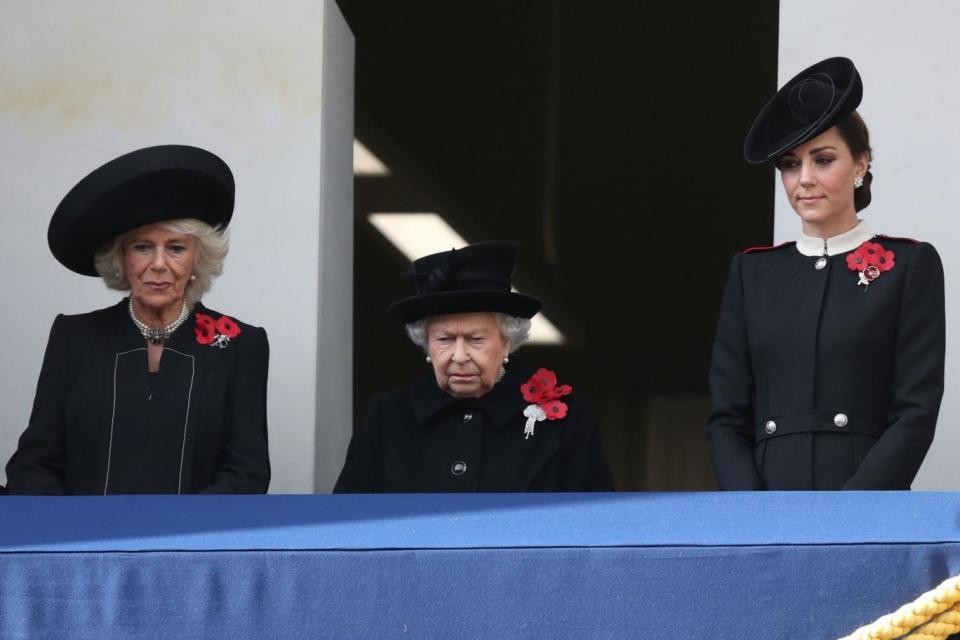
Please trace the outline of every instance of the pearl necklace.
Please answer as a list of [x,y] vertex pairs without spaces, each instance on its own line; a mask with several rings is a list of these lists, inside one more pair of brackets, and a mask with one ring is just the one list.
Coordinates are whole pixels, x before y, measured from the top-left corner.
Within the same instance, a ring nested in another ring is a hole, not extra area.
[[170,324],[162,328],[151,328],[136,317],[133,306],[133,301],[131,296],[128,306],[129,314],[131,319],[144,338],[146,340],[154,344],[161,344],[186,321],[189,311],[186,302],[184,302],[179,316]]

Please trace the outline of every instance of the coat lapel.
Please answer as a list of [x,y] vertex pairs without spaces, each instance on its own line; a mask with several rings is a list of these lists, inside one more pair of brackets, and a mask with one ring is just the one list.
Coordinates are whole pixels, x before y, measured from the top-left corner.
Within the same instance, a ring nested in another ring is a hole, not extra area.
[[[206,376],[210,367],[216,367],[215,348],[197,343],[195,331],[195,316],[196,312],[209,313],[202,304],[197,303],[188,320],[170,337],[165,345],[165,350],[170,350],[173,357],[166,361],[166,352],[161,362],[161,370],[168,364],[176,363],[178,374],[185,380],[171,380],[169,375],[166,379],[169,384],[187,384],[186,389],[189,400],[186,419],[184,424],[183,447],[181,456],[180,491],[184,493],[192,493],[192,473],[198,430],[203,426],[199,424],[201,405],[200,400]],[[189,375],[190,383],[184,382]]]
[[513,426],[519,425],[522,433],[522,428],[525,421],[523,412],[528,403],[523,398],[520,387],[524,383],[533,375],[533,371],[523,363],[514,359],[512,363],[505,367],[506,373],[501,381],[495,385],[483,400],[483,406],[490,418],[493,425],[501,429]]
[[[100,418],[97,426],[100,445],[97,450],[99,458],[97,467],[100,471],[96,486],[91,487],[91,493],[105,493],[111,459],[111,442],[115,417],[118,386],[118,380],[129,385],[139,385],[146,389],[147,381],[147,354],[145,341],[129,317],[127,307],[129,298],[125,298],[112,308],[103,327],[103,333],[99,341],[99,354],[93,354],[100,362],[101,397]],[[124,361],[121,371],[121,357]]]

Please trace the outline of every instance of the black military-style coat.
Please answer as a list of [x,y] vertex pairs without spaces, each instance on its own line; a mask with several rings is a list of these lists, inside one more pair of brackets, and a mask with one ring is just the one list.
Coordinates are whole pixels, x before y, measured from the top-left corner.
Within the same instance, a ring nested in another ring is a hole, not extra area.
[[[896,253],[894,266],[865,287],[845,259],[853,246],[825,258],[802,254],[795,243],[734,256],[725,290],[714,348],[710,380],[713,409],[707,428],[720,490],[908,489],[932,441],[943,390],[945,334],[943,267],[936,251],[930,244],[878,235],[871,240]],[[869,239],[872,235],[862,225],[857,232]]]
[[433,492],[610,491],[614,488],[589,403],[575,391],[562,399],[569,406],[565,419],[536,422],[533,435],[526,439],[524,410],[530,403],[523,399],[520,387],[534,372],[514,359],[502,380],[480,399],[457,399],[438,388],[433,374],[424,375],[412,383],[371,399],[363,422],[352,437],[344,466],[334,491],[340,493]]
[[[269,350],[265,330],[238,322],[241,332],[222,348],[198,343],[195,332],[195,316],[191,316],[165,343],[158,373],[148,375],[146,342],[129,318],[126,299],[114,306],[82,315],[58,316],[51,329],[30,420],[6,469],[10,494],[203,493],[264,493],[269,485],[270,471],[267,445],[266,396]],[[217,319],[222,315],[197,304],[195,310]]]

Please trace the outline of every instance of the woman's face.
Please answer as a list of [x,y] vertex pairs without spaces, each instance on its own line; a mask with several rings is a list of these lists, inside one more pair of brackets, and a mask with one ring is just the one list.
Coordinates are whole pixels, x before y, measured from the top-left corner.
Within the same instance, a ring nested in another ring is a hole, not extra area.
[[479,397],[488,392],[496,383],[499,370],[509,352],[509,342],[502,336],[496,316],[492,313],[463,313],[431,317],[427,324],[427,345],[438,386],[446,392],[458,398]]
[[192,235],[166,229],[158,223],[142,227],[129,235],[123,245],[125,273],[131,286],[131,294],[136,305],[144,311],[157,315],[179,314],[184,299],[185,291],[196,262],[197,239]]
[[779,164],[783,186],[791,205],[803,221],[804,233],[819,237],[828,237],[846,231],[856,225],[856,212],[854,204],[854,177],[866,174],[868,160],[865,153],[858,158],[853,157],[849,148],[834,126],[815,138],[796,147],[780,159]]

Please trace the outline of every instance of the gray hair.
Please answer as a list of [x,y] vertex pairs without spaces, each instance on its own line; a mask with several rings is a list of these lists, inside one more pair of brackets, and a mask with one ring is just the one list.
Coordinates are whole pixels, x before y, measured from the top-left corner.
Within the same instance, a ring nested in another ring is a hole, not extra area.
[[[192,275],[196,277],[188,283],[185,292],[185,300],[189,307],[201,299],[204,294],[211,288],[213,280],[222,273],[224,260],[229,250],[229,230],[225,228],[215,228],[200,220],[191,218],[166,220],[159,224],[168,230],[191,235],[197,238],[196,262]],[[124,244],[138,229],[118,236],[97,251],[94,258],[95,268],[108,288],[120,291],[129,291],[131,287],[124,268]]]
[[[499,325],[502,337],[509,341],[511,354],[529,339],[531,322],[529,318],[516,317],[501,313],[494,313]],[[411,341],[426,352],[427,348],[427,329],[429,318],[423,318],[404,326]]]

